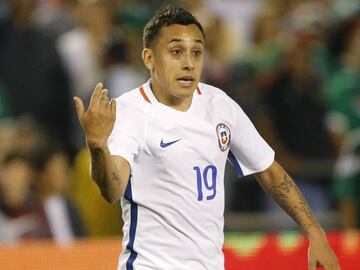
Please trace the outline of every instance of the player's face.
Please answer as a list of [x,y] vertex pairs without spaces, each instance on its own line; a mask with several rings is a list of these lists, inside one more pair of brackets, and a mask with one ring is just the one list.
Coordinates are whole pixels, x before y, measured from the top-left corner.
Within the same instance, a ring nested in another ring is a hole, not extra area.
[[154,42],[153,48],[149,50],[150,59],[147,65],[144,56],[145,65],[150,69],[152,77],[152,83],[153,91],[161,98],[169,101],[174,100],[191,100],[192,95],[198,84],[202,72],[204,56],[204,39],[202,33],[196,25],[183,25],[175,24],[167,27],[163,27]]

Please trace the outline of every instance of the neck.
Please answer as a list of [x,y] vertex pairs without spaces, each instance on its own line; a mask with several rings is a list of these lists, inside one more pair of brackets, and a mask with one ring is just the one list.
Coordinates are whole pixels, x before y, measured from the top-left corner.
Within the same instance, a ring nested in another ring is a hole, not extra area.
[[154,95],[158,102],[163,104],[176,110],[184,112],[188,110],[192,102],[192,95],[184,98],[175,96],[170,94],[165,91],[160,90],[159,86],[158,86],[152,82],[151,81],[150,86],[150,87]]

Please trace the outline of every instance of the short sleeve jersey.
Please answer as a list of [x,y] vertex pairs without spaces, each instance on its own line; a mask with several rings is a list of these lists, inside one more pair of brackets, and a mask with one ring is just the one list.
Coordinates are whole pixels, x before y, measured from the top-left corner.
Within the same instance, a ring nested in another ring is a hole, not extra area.
[[194,92],[191,105],[187,111],[181,112],[158,102],[151,89],[149,81],[142,86],[117,98],[117,112],[115,125],[109,140],[110,153],[125,158],[131,166],[131,175],[124,195],[121,199],[122,214],[124,219],[122,251],[119,261],[118,270],[176,270],[217,270],[224,269],[224,257],[222,253],[224,217],[224,174],[226,159],[230,160],[240,177],[262,171],[269,167],[274,159],[274,152],[259,134],[241,108],[221,90],[212,86],[200,83]]

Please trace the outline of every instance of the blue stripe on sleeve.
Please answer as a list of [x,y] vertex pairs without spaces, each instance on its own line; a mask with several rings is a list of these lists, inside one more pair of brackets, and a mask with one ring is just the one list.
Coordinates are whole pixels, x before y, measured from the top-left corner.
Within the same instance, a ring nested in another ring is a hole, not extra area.
[[240,177],[244,176],[244,175],[239,163],[238,162],[235,156],[232,152],[231,149],[228,154],[228,159],[232,165],[234,167],[238,177]]
[[130,178],[124,194],[124,198],[128,200],[130,202],[131,208],[130,226],[129,237],[129,241],[125,248],[130,251],[130,255],[126,263],[126,270],[133,270],[133,264],[137,256],[137,252],[134,249],[134,244],[136,232],[138,213],[138,208],[137,204],[133,201],[132,194],[131,184],[131,180]]

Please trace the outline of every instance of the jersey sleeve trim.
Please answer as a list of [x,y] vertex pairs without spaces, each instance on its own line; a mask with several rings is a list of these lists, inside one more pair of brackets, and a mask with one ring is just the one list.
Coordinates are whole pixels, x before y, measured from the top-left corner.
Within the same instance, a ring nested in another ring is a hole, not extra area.
[[241,167],[239,162],[235,155],[234,156],[233,152],[229,151],[228,155],[228,159],[231,164],[234,168],[239,178],[245,176],[256,173],[262,172],[264,171],[271,166],[275,159],[274,158],[275,153],[273,151],[273,155],[269,156],[264,162],[260,164],[255,167],[251,168],[246,168],[246,171],[244,171]]
[[130,219],[129,240],[128,244],[126,245],[126,249],[130,251],[130,255],[127,260],[126,265],[126,269],[129,270],[133,270],[133,265],[135,260],[137,256],[137,253],[134,249],[134,245],[136,233],[138,214],[138,208],[137,204],[133,201],[131,183],[131,178],[130,176],[127,186],[125,190],[124,197],[126,199],[130,202],[131,207],[130,209],[131,215]]
[[126,151],[119,150],[121,149],[115,148],[117,149],[110,149],[110,152],[112,156],[118,156],[124,159],[129,163],[130,167],[131,169],[133,165],[133,157],[130,153],[129,155]]
[[233,151],[229,151],[228,155],[228,159],[231,164],[234,168],[236,172],[238,177],[243,177],[244,175],[244,174],[242,170],[240,165],[235,156],[232,152]]
[[259,165],[253,168],[250,169],[252,169],[252,173],[251,171],[252,175],[253,173],[257,173],[262,172],[269,168],[273,163],[275,159],[275,152],[273,152],[271,156],[269,156],[267,160],[266,160],[262,163]]

